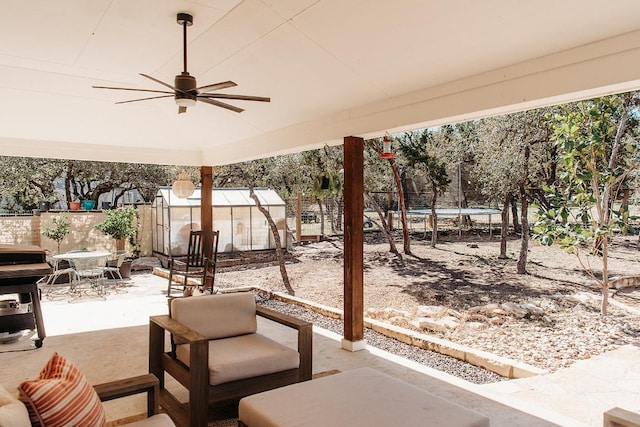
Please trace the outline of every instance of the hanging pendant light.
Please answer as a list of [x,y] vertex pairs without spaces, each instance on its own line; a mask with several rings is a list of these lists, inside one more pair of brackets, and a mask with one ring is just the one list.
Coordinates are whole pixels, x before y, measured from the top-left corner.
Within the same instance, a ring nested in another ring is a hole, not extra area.
[[391,137],[387,134],[386,133],[383,139],[383,152],[378,156],[382,159],[393,159],[396,157],[395,156],[391,150],[392,150],[391,146],[392,142]]
[[172,188],[173,193],[179,198],[185,198],[189,197],[194,193],[195,187],[189,178],[185,170],[181,171],[177,180],[173,183]]

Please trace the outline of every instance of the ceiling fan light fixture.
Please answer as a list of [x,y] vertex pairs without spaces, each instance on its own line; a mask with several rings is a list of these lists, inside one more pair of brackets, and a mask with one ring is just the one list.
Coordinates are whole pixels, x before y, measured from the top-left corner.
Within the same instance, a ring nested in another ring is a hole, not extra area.
[[196,105],[196,99],[186,98],[178,98],[176,97],[175,101],[178,106],[183,107],[192,107]]

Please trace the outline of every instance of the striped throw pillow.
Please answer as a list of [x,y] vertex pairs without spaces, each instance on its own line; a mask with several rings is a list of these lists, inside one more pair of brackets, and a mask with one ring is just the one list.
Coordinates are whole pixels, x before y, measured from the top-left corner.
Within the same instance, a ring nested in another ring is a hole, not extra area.
[[104,426],[106,422],[105,411],[97,394],[80,370],[57,353],[54,354],[41,371],[37,379],[23,382],[19,387],[21,398],[30,408],[30,414],[36,418],[31,420],[36,424],[40,422],[44,427],[97,427]]

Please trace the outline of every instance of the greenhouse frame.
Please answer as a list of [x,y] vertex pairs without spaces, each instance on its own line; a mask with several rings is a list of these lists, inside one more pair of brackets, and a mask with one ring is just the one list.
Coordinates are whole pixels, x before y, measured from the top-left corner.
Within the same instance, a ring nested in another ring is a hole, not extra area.
[[[275,244],[266,218],[258,209],[247,188],[217,188],[212,190],[212,207],[213,229],[219,231],[218,252],[230,252],[275,249]],[[180,198],[168,187],[160,187],[151,207],[153,226],[153,253],[167,256],[187,256],[190,230],[201,230],[201,189],[196,189],[191,197]],[[262,206],[267,209],[275,222],[284,246],[286,240],[286,214],[285,203],[274,190],[257,187],[254,191]]]

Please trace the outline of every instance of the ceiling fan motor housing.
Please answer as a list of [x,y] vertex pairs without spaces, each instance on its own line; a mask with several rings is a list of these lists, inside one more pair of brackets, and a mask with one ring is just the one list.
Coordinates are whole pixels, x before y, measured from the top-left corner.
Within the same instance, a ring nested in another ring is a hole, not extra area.
[[196,79],[187,72],[183,72],[179,75],[175,76],[174,86],[177,90],[175,92],[175,99],[178,100],[187,100],[185,99],[196,101],[197,92],[196,88],[197,86]]

